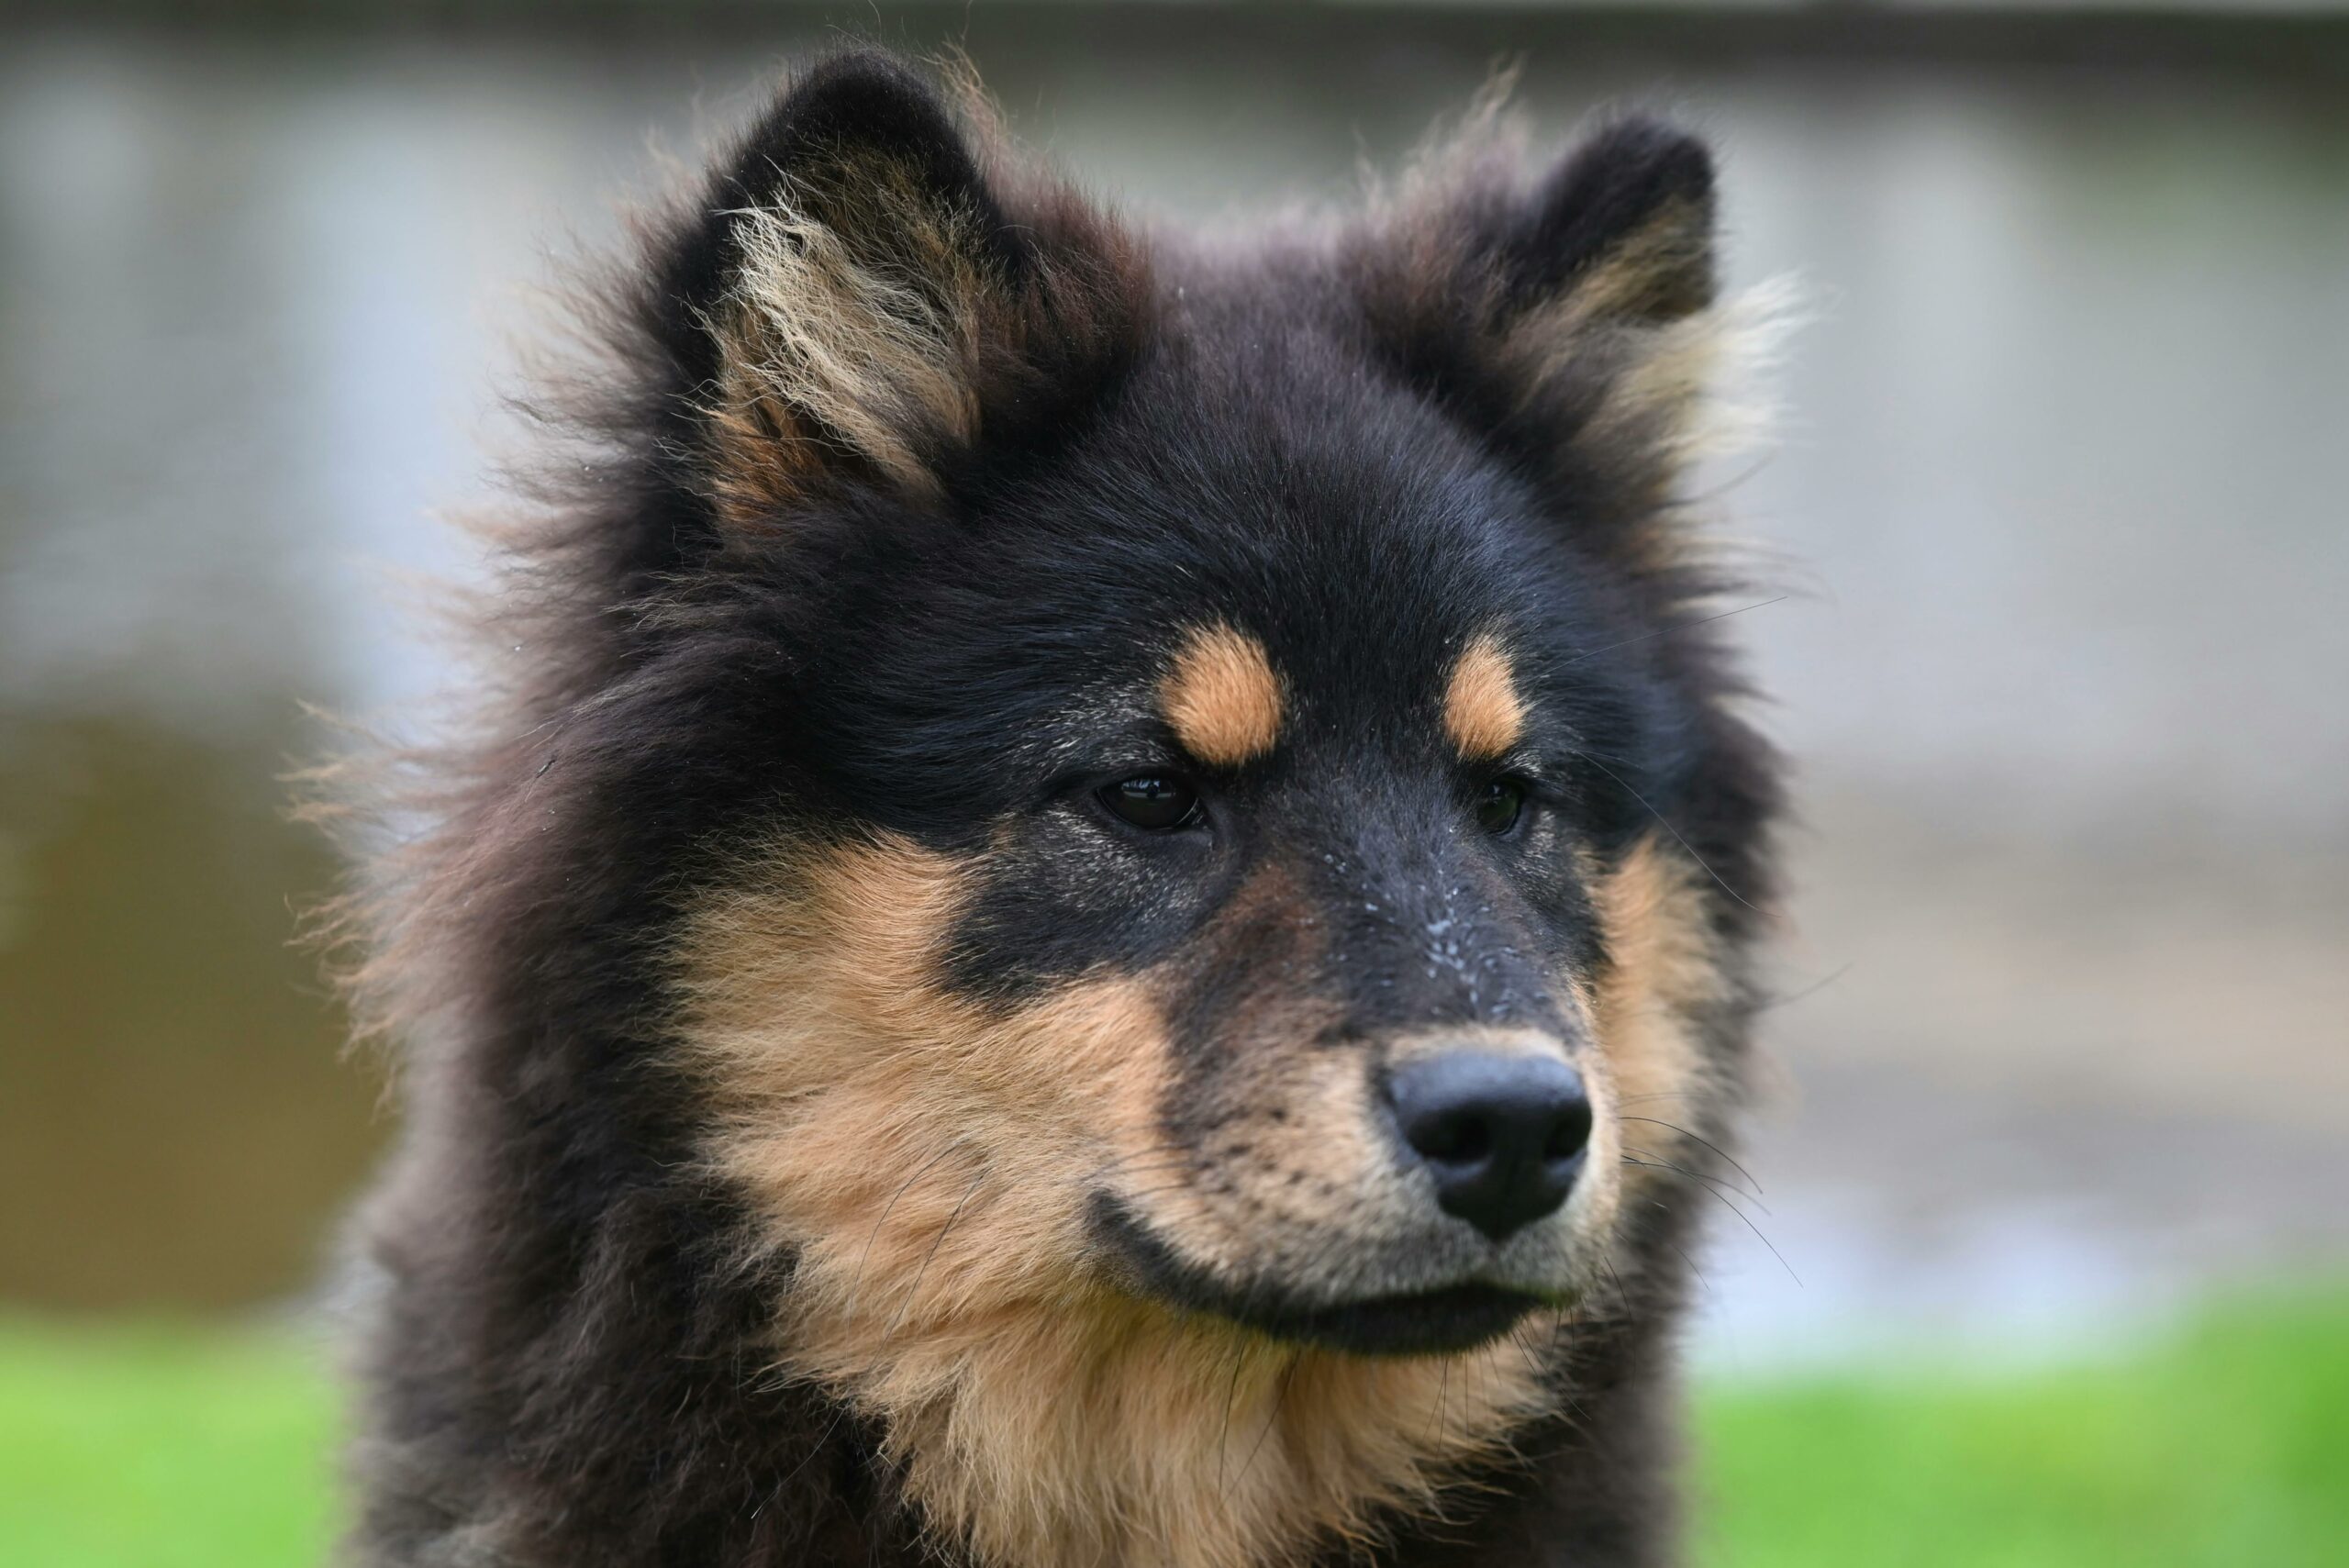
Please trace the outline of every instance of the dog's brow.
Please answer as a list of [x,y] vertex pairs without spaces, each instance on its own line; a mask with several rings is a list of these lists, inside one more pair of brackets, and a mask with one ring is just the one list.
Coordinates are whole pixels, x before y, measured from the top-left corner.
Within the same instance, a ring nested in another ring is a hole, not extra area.
[[1498,639],[1486,632],[1473,638],[1451,670],[1442,713],[1445,730],[1464,760],[1488,761],[1506,753],[1523,738],[1525,707],[1516,687],[1511,661]]
[[1216,766],[1236,766],[1272,751],[1278,739],[1285,706],[1281,683],[1261,641],[1223,624],[1191,631],[1158,688],[1162,710],[1183,747],[1199,761]]

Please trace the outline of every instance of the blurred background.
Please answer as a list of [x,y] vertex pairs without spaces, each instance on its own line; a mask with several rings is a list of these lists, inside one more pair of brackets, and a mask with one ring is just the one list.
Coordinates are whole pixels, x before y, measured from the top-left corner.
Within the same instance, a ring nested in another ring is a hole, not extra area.
[[434,513],[477,500],[540,283],[617,234],[614,202],[740,118],[790,51],[846,36],[970,52],[1022,135],[1141,214],[1219,220],[1290,198],[1339,198],[1514,60],[1521,106],[1553,131],[1625,96],[1681,110],[1720,147],[1734,276],[1800,275],[1813,308],[1781,378],[1790,417],[1776,452],[1720,476],[1758,583],[1738,622],[1801,773],[1794,919],[1767,1027],[1769,1094],[1745,1158],[1758,1191],[1724,1196],[1700,1294],[1698,1544],[1708,1563],[2332,1562],[2349,1531],[2349,17],[2321,4],[2050,9],[2022,4],[1214,5],[356,4],[0,8],[0,1561],[65,1565],[305,1562],[331,1531],[334,1398],[317,1360],[339,1216],[394,1129],[379,1072],[339,1055],[342,1022],[290,937],[295,906],[331,885],[332,857],[284,815],[283,773],[327,741],[301,707],[395,714],[448,674],[412,634],[416,576],[470,569]]

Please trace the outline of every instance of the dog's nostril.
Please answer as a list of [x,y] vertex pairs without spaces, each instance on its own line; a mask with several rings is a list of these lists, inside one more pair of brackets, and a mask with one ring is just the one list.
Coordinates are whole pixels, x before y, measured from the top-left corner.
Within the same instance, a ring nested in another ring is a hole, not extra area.
[[1592,1112],[1580,1078],[1571,1067],[1553,1059],[1459,1051],[1411,1063],[1391,1076],[1388,1097],[1402,1141],[1431,1173],[1439,1206],[1498,1240],[1561,1207],[1579,1173],[1592,1128]]
[[1481,1162],[1489,1155],[1494,1141],[1489,1129],[1478,1114],[1440,1114],[1421,1118],[1407,1129],[1405,1137],[1414,1150],[1427,1160],[1449,1163]]
[[1543,1147],[1544,1159],[1554,1162],[1579,1158],[1587,1144],[1593,1127],[1592,1112],[1586,1099],[1578,1095],[1570,1105],[1561,1107]]

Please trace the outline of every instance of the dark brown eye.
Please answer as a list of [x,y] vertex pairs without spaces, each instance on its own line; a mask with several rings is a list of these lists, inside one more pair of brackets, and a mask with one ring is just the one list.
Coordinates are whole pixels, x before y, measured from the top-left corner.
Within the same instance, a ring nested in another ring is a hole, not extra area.
[[1166,831],[1190,825],[1199,817],[1200,810],[1197,793],[1180,778],[1163,774],[1139,774],[1103,786],[1097,794],[1103,805],[1116,816],[1136,828],[1150,831]]
[[1478,827],[1486,833],[1497,837],[1507,834],[1518,824],[1523,811],[1527,792],[1522,781],[1513,778],[1498,778],[1486,783],[1478,797],[1475,811]]

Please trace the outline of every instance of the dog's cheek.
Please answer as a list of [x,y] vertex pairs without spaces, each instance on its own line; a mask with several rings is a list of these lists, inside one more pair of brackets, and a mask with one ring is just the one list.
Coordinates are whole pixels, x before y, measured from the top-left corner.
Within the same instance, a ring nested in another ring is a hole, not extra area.
[[972,863],[951,926],[939,941],[941,983],[958,995],[1004,1006],[1046,1002],[1073,983],[1110,971],[1136,973],[1163,964],[1183,946],[1222,891],[1221,882],[1199,854],[1137,855],[1109,846],[1069,813],[1057,813],[998,834],[991,851]]
[[1597,885],[1595,899],[1609,960],[1590,995],[1593,1021],[1615,1114],[1603,1119],[1618,1125],[1620,1159],[1605,1162],[1620,1174],[1628,1201],[1673,1175],[1661,1165],[1689,1163],[1689,1137],[1714,1120],[1713,1106],[1726,1087],[1703,1042],[1702,1016],[1730,994],[1719,943],[1710,929],[1699,872],[1652,833],[1635,842]]
[[958,995],[939,982],[940,955],[977,873],[976,863],[896,842],[811,851],[787,845],[685,921],[677,965],[687,1060],[710,1116],[709,1161],[748,1199],[762,1240],[796,1259],[793,1301],[803,1346],[831,1372],[856,1376],[885,1359],[884,1343],[972,1327],[1037,1296],[1068,1292],[1085,1262],[1081,1200],[1099,1170],[1148,1160],[1165,1078],[1165,1027],[1143,981],[1130,975],[1059,984],[1012,1007]]

